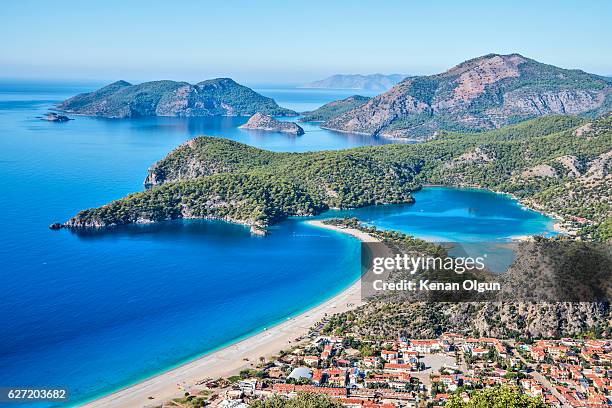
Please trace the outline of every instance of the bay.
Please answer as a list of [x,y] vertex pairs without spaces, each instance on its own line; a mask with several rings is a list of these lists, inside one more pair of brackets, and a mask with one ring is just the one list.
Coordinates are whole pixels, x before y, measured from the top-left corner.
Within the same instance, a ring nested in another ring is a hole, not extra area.
[[[312,227],[295,217],[272,228],[269,237],[252,237],[246,227],[215,221],[188,220],[78,234],[67,231],[49,231],[48,224],[65,220],[82,209],[97,206],[141,189],[148,167],[184,141],[201,134],[228,138],[272,151],[303,151],[337,149],[390,142],[360,135],[341,134],[320,129],[316,124],[305,124],[306,135],[298,137],[237,129],[248,118],[149,118],[120,120],[80,117],[66,123],[43,122],[38,118],[60,101],[77,93],[97,88],[99,83],[0,82],[0,170],[4,183],[0,204],[0,278],[3,286],[0,301],[0,384],[4,386],[68,386],[73,404],[116,390],[250,335],[312,307],[346,288],[359,277],[359,241],[342,234]],[[329,212],[323,216],[350,215],[382,228],[392,228],[429,239],[490,240],[550,231],[551,219],[523,209],[507,196],[478,191],[430,188],[417,193],[414,205],[373,207],[342,212]],[[301,111],[352,95],[355,91],[307,90],[268,86],[257,91],[276,99],[283,106]]]

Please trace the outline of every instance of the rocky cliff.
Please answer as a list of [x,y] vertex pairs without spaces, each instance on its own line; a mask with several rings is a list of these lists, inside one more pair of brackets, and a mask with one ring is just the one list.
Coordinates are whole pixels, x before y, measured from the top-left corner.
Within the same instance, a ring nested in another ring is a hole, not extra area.
[[275,119],[271,116],[264,114],[258,112],[251,117],[246,124],[240,126],[241,129],[246,129],[266,131],[286,133],[294,135],[300,135],[304,134],[304,130],[300,126],[293,122],[281,121]]
[[541,63],[517,54],[503,55],[491,54],[467,61],[441,74],[408,78],[388,91],[374,98],[364,105],[332,118],[324,123],[323,127],[337,130],[420,140],[430,138],[440,130],[467,131],[489,129],[544,115],[561,114],[579,115],[604,113],[612,107],[612,87],[609,79],[577,70],[568,70]]
[[273,115],[296,116],[296,112],[278,106],[274,100],[263,96],[249,88],[241,85],[228,78],[219,78],[201,82],[194,85],[185,82],[165,81],[155,81],[134,85],[124,81],[118,81],[91,93],[80,94],[65,101],[57,107],[61,110],[77,114],[115,118],[155,116],[173,116],[186,117],[209,116],[249,116],[257,112]]

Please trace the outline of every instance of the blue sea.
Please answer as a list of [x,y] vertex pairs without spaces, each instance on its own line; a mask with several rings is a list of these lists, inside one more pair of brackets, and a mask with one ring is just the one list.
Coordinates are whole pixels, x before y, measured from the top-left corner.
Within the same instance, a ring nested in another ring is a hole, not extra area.
[[[180,221],[77,234],[66,230],[50,231],[47,227],[51,222],[64,221],[81,209],[98,206],[141,188],[148,167],[184,141],[201,134],[224,137],[273,151],[311,151],[390,143],[386,140],[320,130],[315,124],[304,124],[306,134],[299,137],[237,129],[247,118],[186,119],[164,118],[117,120],[81,117],[66,123],[48,123],[37,118],[64,98],[97,88],[102,84],[0,81],[0,174],[4,183],[0,200],[0,276],[3,284],[0,300],[0,386],[68,387],[72,405],[110,392],[217,349],[304,311],[346,288],[359,277],[360,244],[355,238],[309,226],[297,217],[273,227],[268,237],[252,237],[246,227],[214,221]],[[443,240],[490,241],[521,235],[550,232],[551,219],[522,208],[509,197],[475,190],[428,188],[416,194],[414,205],[374,207],[339,213],[358,216],[368,223],[383,228],[394,228],[426,238]],[[262,94],[275,98],[280,105],[303,112],[355,93],[351,91],[256,87]]]

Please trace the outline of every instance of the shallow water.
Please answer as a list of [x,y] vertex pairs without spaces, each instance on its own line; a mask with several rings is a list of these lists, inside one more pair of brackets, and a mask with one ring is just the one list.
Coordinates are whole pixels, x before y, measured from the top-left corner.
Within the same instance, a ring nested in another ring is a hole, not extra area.
[[439,187],[427,187],[413,194],[415,199],[414,204],[375,206],[346,211],[336,211],[328,213],[340,216],[355,216],[366,224],[370,224],[382,229],[393,229],[429,240],[441,242],[484,242],[507,241],[516,237],[540,233],[549,234],[555,222],[551,218],[521,206],[509,196],[476,189],[463,189]]

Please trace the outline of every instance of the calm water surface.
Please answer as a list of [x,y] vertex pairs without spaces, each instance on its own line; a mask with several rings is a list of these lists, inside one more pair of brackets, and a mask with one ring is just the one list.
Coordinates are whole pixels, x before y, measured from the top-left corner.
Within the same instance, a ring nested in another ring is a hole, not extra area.
[[355,216],[365,223],[384,229],[392,229],[433,241],[442,242],[468,242],[475,243],[505,241],[522,236],[538,233],[549,234],[553,227],[554,220],[541,214],[518,205],[516,201],[508,196],[477,189],[460,189],[440,187],[429,187],[414,193],[415,204],[376,206],[346,211],[334,211],[327,213],[339,216]]
[[[69,386],[73,404],[123,387],[304,311],[346,287],[359,276],[359,243],[353,238],[309,226],[297,218],[275,226],[267,238],[255,238],[242,226],[206,221],[183,221],[81,234],[46,229],[51,222],[65,220],[81,209],[100,205],[141,188],[148,167],[183,142],[199,134],[221,136],[273,151],[300,151],[347,148],[386,141],[325,131],[306,123],[306,134],[298,138],[277,134],[242,131],[236,128],[247,118],[184,119],[152,118],[133,120],[111,120],[82,117],[61,125],[36,119],[61,99],[95,88],[92,84],[30,83],[0,82],[0,170],[4,183],[0,201],[0,275],[3,290],[0,299],[0,386]],[[522,209],[503,195],[445,189],[429,189],[417,194],[417,203],[411,206],[385,206],[349,212],[375,225],[429,237],[487,239],[547,231],[550,220]],[[355,92],[268,88],[259,90],[285,106],[302,112]]]

